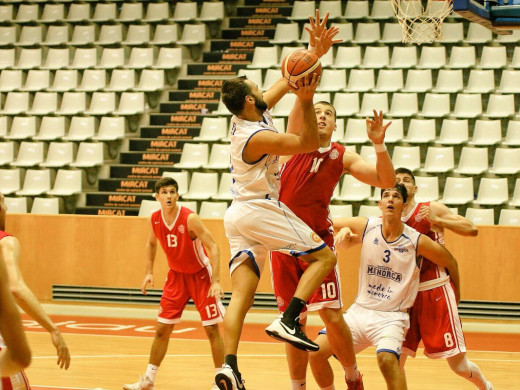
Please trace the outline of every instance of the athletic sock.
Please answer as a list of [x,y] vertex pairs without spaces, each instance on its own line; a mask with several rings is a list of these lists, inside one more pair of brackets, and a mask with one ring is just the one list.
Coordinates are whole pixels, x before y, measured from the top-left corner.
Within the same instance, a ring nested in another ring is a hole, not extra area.
[[225,363],[229,365],[237,376],[240,377],[240,374],[238,369],[237,360],[237,356],[232,354],[229,354],[225,356]]
[[159,367],[155,365],[151,364],[148,364],[145,375],[153,382],[155,382],[155,379],[157,371]]
[[345,374],[345,380],[352,381],[356,380],[358,375],[357,364],[353,364],[355,365],[347,366],[343,366],[343,367]]
[[305,306],[306,302],[298,298],[293,297],[290,302],[282,317],[282,321],[287,325],[292,326],[296,322],[296,318],[298,317]]
[[295,380],[291,380],[291,389],[294,390],[306,390],[306,380],[305,378],[303,379]]

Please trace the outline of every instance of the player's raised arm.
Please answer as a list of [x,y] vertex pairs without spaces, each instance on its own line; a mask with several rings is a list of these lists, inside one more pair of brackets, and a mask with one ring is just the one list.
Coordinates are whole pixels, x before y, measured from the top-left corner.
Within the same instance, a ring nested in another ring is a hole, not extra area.
[[211,279],[212,283],[207,296],[214,296],[218,299],[223,297],[224,293],[220,284],[220,252],[215,240],[210,231],[206,227],[196,213],[191,213],[188,218],[188,230],[200,239],[208,254],[212,269]]
[[446,205],[438,202],[430,202],[430,207],[422,206],[419,213],[425,218],[429,220],[432,225],[441,227],[452,231],[460,235],[467,236],[478,236],[478,229],[470,220],[462,216],[452,213]]
[[148,238],[145,245],[146,272],[146,273],[141,286],[141,292],[146,295],[147,294],[146,289],[148,284],[150,284],[150,287],[154,287],[153,270],[154,264],[157,248],[157,239],[154,231],[152,225],[153,222],[150,217],[148,220],[149,227],[149,231]]
[[430,239],[429,236],[421,235],[418,242],[417,254],[424,257],[438,265],[447,269],[451,279],[454,285],[454,289],[457,300],[457,304],[460,300],[460,280],[458,266],[456,259],[452,255],[446,248]]
[[374,119],[366,118],[367,136],[373,143],[376,153],[376,166],[369,163],[356,153],[352,152],[345,153],[343,159],[345,172],[350,174],[360,181],[375,187],[384,188],[389,188],[395,184],[395,173],[393,164],[389,154],[384,144],[384,140],[386,132],[391,123],[383,124],[383,114],[374,110]]
[[251,162],[257,161],[266,154],[279,155],[289,155],[303,153],[307,153],[318,149],[319,145],[319,139],[316,116],[314,112],[313,103],[314,92],[320,79],[314,74],[312,78],[303,78],[297,81],[298,89],[293,90],[300,100],[302,105],[303,120],[302,124],[304,128],[299,136],[292,134],[281,134],[268,131],[259,131],[252,136],[244,150],[243,155],[244,161]]

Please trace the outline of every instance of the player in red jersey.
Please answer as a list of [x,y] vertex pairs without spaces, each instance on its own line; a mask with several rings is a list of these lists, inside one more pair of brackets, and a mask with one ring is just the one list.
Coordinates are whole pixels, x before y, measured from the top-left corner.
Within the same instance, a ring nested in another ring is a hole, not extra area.
[[[333,228],[328,209],[333,192],[343,174],[350,174],[362,182],[379,187],[392,186],[395,182],[394,169],[389,155],[383,143],[386,130],[390,124],[383,125],[383,115],[374,111],[374,119],[367,119],[367,134],[377,149],[377,166],[368,163],[355,152],[347,151],[344,146],[330,141],[336,126],[335,108],[329,102],[319,102],[314,105],[320,137],[320,148],[314,152],[281,158],[281,182],[279,200],[286,204],[290,209],[318,234],[329,247],[334,250]],[[321,285],[308,301],[307,310],[318,311],[327,328],[333,330],[328,335],[333,350],[345,370],[345,376],[349,389],[362,389],[362,379],[357,369],[350,331],[342,315],[341,291],[340,287],[339,268],[336,266],[323,281]],[[271,252],[271,263],[273,287],[280,312],[284,312],[307,265],[301,260],[279,252]],[[286,344],[286,350],[292,384],[292,389],[305,389],[308,353]],[[296,132],[301,128],[298,99],[289,117],[287,132]],[[325,389],[333,389],[332,384]]]
[[[156,331],[146,372],[137,383],[124,385],[124,390],[149,390],[154,388],[155,375],[167,351],[170,336],[175,324],[179,322],[185,306],[191,297],[200,314],[203,326],[210,342],[215,368],[219,370],[224,361],[223,343],[217,324],[223,320],[224,308],[219,299],[224,295],[219,282],[219,250],[212,235],[202,222],[197,214],[188,209],[177,204],[178,198],[178,184],[173,178],[165,177],[155,183],[156,198],[161,204],[161,209],[153,213],[150,218],[150,231],[146,246],[146,256],[147,264],[146,275],[141,286],[142,293],[146,294],[147,284],[154,285],[153,268],[158,240],[165,252],[170,269],[163,290],[160,306]],[[219,389],[214,384],[211,389]],[[206,255],[205,248],[210,255]]]
[[[8,275],[9,287],[14,297],[16,302],[26,313],[46,330],[50,333],[52,342],[56,348],[58,357],[57,364],[62,368],[68,369],[70,362],[70,355],[68,347],[59,330],[47,314],[33,293],[26,284],[24,280],[19,267],[20,245],[17,238],[5,232],[5,228],[6,212],[7,208],[4,203],[4,196],[0,192],[0,253],[2,254],[6,267]],[[21,371],[9,377],[2,378],[3,390],[15,389],[30,389],[29,383],[23,371]],[[0,348],[5,346],[0,344]]]
[[[421,338],[425,347],[425,354],[430,358],[443,358],[447,359],[449,366],[455,373],[471,382],[481,390],[488,390],[493,389],[492,384],[485,379],[477,365],[467,359],[465,342],[457,306],[460,297],[456,297],[448,275],[445,269],[434,264],[425,258],[421,267],[419,291],[415,302],[410,313],[410,328],[405,339],[401,361],[401,368],[405,365],[407,354],[414,358]],[[417,189],[413,172],[406,168],[396,168],[396,181],[406,187],[408,194],[408,201],[403,211],[402,220],[408,225],[444,245],[443,229],[448,229],[458,234],[468,236],[476,236],[478,231],[475,225],[464,217],[454,214],[444,205],[436,201],[418,203],[414,200]]]

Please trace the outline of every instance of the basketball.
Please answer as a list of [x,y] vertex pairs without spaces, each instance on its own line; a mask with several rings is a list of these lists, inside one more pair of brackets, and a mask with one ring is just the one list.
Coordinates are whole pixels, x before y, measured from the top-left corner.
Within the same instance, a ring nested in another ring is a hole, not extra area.
[[303,77],[314,74],[321,75],[322,69],[321,63],[319,58],[315,53],[305,49],[299,49],[290,53],[283,59],[281,67],[282,75],[289,83],[292,87],[296,87],[296,82]]

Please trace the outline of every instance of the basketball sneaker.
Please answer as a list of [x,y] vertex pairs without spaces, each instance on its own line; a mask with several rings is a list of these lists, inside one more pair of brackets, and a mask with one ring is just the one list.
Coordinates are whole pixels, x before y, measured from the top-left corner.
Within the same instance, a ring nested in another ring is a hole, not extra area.
[[144,375],[139,377],[139,381],[133,384],[125,384],[123,387],[124,390],[154,390],[154,382],[151,381],[148,376]]
[[281,315],[270,324],[265,330],[268,335],[278,340],[286,342],[299,349],[310,352],[319,350],[319,346],[307,337],[301,329],[301,325],[297,318],[295,322],[290,326],[281,321],[283,315]]
[[363,386],[362,376],[358,370],[357,378],[355,380],[349,381],[345,376],[345,380],[347,385],[347,390],[364,390],[364,384]]
[[240,374],[238,376],[228,364],[223,364],[221,370],[216,374],[215,378],[215,382],[218,389],[223,390],[246,390],[244,385],[245,381],[241,379]]

